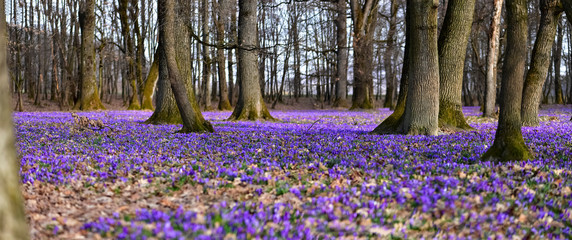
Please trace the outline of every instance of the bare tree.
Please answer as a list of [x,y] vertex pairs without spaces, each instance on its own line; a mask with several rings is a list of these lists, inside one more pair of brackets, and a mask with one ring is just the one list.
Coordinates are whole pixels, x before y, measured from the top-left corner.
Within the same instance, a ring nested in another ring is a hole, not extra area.
[[464,64],[458,64],[464,62],[466,55],[466,50],[473,20],[475,0],[449,0],[445,17],[439,36],[438,44],[439,50],[439,78],[440,82],[439,91],[439,125],[451,129],[473,129],[467,123],[462,111],[462,88],[464,68]]
[[[216,54],[217,68],[218,72],[219,86],[219,99],[218,110],[229,110],[232,108],[230,103],[229,98],[228,88],[226,80],[226,61],[224,51],[222,47],[217,47]],[[226,24],[227,15],[228,13],[227,8],[227,4],[228,4],[226,0],[213,0],[213,8],[216,10],[217,16],[212,16],[215,20],[216,29],[217,43],[220,46],[224,45],[225,33],[224,27]]]
[[538,112],[538,108],[540,104],[542,89],[547,76],[551,59],[550,56],[556,32],[557,24],[562,12],[561,5],[559,0],[540,0],[541,19],[532,54],[531,63],[524,82],[524,89],[522,97],[521,116],[523,126],[535,126],[539,125]]
[[520,112],[527,51],[527,38],[528,33],[526,0],[506,0],[507,24],[507,39],[506,54],[504,60],[502,75],[500,102],[500,111],[498,125],[493,145],[483,154],[482,159],[496,161],[505,161],[529,159],[532,154],[525,144],[522,136],[521,127],[521,117]]
[[257,31],[257,0],[239,0],[238,39],[238,60],[238,71],[240,85],[238,102],[229,120],[256,120],[260,119],[269,120],[274,120],[267,109],[265,102],[263,100],[260,86],[258,66]]
[[354,32],[354,88],[351,109],[374,109],[373,94],[373,78],[372,74],[373,70],[373,37],[377,20],[377,14],[378,0],[365,0],[360,2],[360,0],[350,0],[350,6]]
[[[185,77],[185,71],[181,71],[177,63],[177,52],[175,48],[177,42],[187,42],[191,37],[187,34],[187,39],[176,39],[176,32],[185,31],[186,23],[176,24],[175,19],[177,15],[178,22],[182,22],[180,13],[176,14],[175,10],[178,4],[187,0],[180,0],[177,2],[174,0],[158,0],[159,44],[159,54],[161,55],[159,61],[159,72],[167,71],[167,73],[162,75],[167,78],[162,81],[169,81],[183,124],[183,128],[179,131],[184,133],[191,132],[213,132],[212,125],[207,121],[205,121],[198,107],[194,94],[188,90],[183,81]],[[189,45],[184,48],[180,44],[178,48],[189,53]],[[180,8],[176,9],[181,13]]]
[[493,4],[494,8],[490,27],[489,44],[487,56],[487,60],[485,94],[483,116],[487,117],[491,117],[495,114],[496,90],[497,66],[499,41],[500,29],[500,22],[502,10],[503,0],[493,0]]
[[347,107],[348,103],[346,98],[347,92],[347,82],[348,60],[347,33],[347,5],[345,0],[338,0],[336,4],[336,17],[335,21],[336,27],[336,42],[337,48],[336,71],[335,88],[336,90],[334,106],[337,107]]
[[95,53],[94,42],[95,20],[95,0],[86,0],[81,2],[80,9],[80,15],[79,19],[81,28],[81,62],[80,66],[81,86],[81,97],[75,107],[76,109],[87,110],[104,109],[103,105],[99,97],[95,72]]

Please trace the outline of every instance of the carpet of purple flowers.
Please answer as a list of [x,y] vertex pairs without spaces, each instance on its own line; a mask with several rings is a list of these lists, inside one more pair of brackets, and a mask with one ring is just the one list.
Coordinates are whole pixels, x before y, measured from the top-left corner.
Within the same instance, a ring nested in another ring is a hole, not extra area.
[[534,160],[501,164],[480,161],[479,156],[492,144],[496,122],[479,117],[478,108],[466,108],[465,113],[475,131],[447,134],[434,137],[389,135],[383,136],[367,134],[391,112],[381,109],[375,112],[323,111],[299,111],[271,112],[281,122],[226,122],[229,112],[206,112],[205,117],[215,126],[215,134],[177,134],[178,125],[148,125],[143,123],[152,113],[133,111],[90,112],[76,114],[101,121],[108,127],[98,130],[76,125],[70,113],[18,113],[14,116],[21,161],[23,192],[34,239],[68,238],[165,239],[288,239],[333,238],[430,239],[537,238],[564,239],[572,237],[572,135],[571,108],[542,109],[542,126],[522,129],[525,142],[537,154]]

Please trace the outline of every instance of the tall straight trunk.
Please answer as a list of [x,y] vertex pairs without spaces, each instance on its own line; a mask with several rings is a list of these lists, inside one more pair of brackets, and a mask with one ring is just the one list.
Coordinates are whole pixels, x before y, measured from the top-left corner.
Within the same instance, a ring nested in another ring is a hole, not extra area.
[[395,36],[397,29],[397,11],[398,5],[397,0],[391,0],[390,12],[389,29],[387,35],[386,45],[386,49],[383,55],[383,67],[385,71],[386,87],[386,91],[384,103],[384,108],[389,108],[393,110],[395,107],[395,98],[394,94],[395,82],[395,74],[393,66],[393,59],[395,48],[394,44],[395,42]]
[[495,113],[496,99],[496,91],[497,67],[500,29],[500,21],[502,10],[503,0],[493,0],[494,7],[493,16],[491,22],[490,30],[488,51],[487,56],[487,63],[485,91],[485,95],[483,112],[483,116],[488,117],[493,117]]
[[524,82],[521,111],[522,125],[527,126],[535,126],[539,125],[538,110],[541,99],[543,85],[547,78],[548,71],[551,64],[551,57],[550,55],[556,32],[557,24],[562,12],[560,5],[560,1],[556,0],[540,0],[541,15],[541,19],[532,54],[531,63]]
[[[182,55],[188,57],[186,60],[190,60],[190,37],[188,31],[184,28],[188,27],[183,15],[185,11],[181,5],[185,4],[186,0],[158,0],[159,45],[160,51],[159,66],[160,75],[164,77],[163,81],[169,83],[184,127],[179,131],[184,133],[193,132],[213,132],[213,126],[207,121],[205,121],[200,111],[194,95],[193,91],[189,91],[189,84],[184,84],[189,81],[191,74],[188,64],[177,64],[183,59],[177,58]],[[182,32],[186,34],[174,34]]]
[[294,71],[294,95],[297,101],[300,96],[301,88],[301,80],[302,82],[301,73],[301,53],[300,48],[299,29],[299,25],[298,21],[299,17],[299,12],[298,5],[293,5],[292,7],[293,11],[290,26],[291,24],[291,31],[292,37],[291,41],[293,45],[294,49],[294,67],[293,65]]
[[8,67],[6,60],[6,30],[5,1],[0,0],[0,40],[0,116],[5,116],[0,119],[0,224],[0,239],[30,239],[30,232],[27,223],[23,200],[21,192],[20,179],[19,173],[20,165],[15,148],[14,127],[11,116],[12,116],[11,105],[12,100],[11,98]]
[[475,0],[449,0],[443,25],[438,39],[439,57],[439,126],[446,127],[450,129],[460,130],[473,129],[467,123],[462,111],[462,101],[464,64],[459,64],[464,62],[466,55],[466,51],[472,24],[475,4]]
[[347,19],[346,14],[347,8],[345,0],[338,0],[336,4],[336,17],[335,21],[336,29],[336,43],[337,47],[336,64],[335,87],[336,90],[335,95],[334,107],[348,107],[347,98],[346,98],[348,62],[347,34]]
[[[226,68],[226,61],[225,56],[224,49],[219,47],[216,51],[218,76],[219,80],[219,99],[218,110],[229,110],[232,108],[229,101],[228,95],[228,91],[225,72]],[[218,0],[218,7],[217,8],[218,12],[216,21],[217,39],[218,45],[224,45],[225,34],[224,27],[226,24],[225,20],[227,16],[223,15],[226,13],[222,9],[226,9],[227,3],[223,0]],[[213,4],[217,1],[217,0],[213,0]]]
[[[203,60],[202,75],[202,87],[201,100],[202,106],[204,110],[211,110],[211,79],[212,71],[211,67],[212,61],[210,55],[210,48],[206,44],[202,44],[202,56]],[[202,0],[202,42],[209,42],[208,38],[209,34],[209,11],[208,0]]]
[[[143,11],[144,13],[144,2],[140,2],[140,0],[131,0],[133,7],[130,9],[131,13],[131,21],[134,27],[134,34],[136,37],[136,41],[134,41],[135,69],[137,94],[133,95],[136,97],[139,104],[139,109],[141,109],[141,101],[143,97],[142,94],[141,89],[139,89],[143,87],[144,70],[143,70],[145,59],[145,47],[144,42],[146,37],[141,28],[142,28],[141,24],[144,24],[144,17],[139,23],[139,16],[144,16]],[[140,9],[140,6],[143,7],[143,9]]]
[[131,94],[130,101],[128,109],[132,110],[136,110],[140,109],[140,104],[138,96],[137,81],[137,74],[136,53],[134,47],[134,40],[131,32],[131,26],[129,22],[128,9],[133,6],[129,6],[129,0],[119,0],[118,12],[120,17],[121,29],[124,45],[123,44],[126,59],[127,61],[127,79],[130,85]]
[[104,109],[104,107],[100,100],[97,85],[95,67],[95,50],[94,46],[95,16],[95,0],[87,0],[81,3],[80,10],[81,41],[81,61],[80,65],[81,87],[81,94],[80,99],[75,107],[76,109],[83,110],[89,110]]
[[[57,52],[56,48],[63,47],[58,45],[59,39],[59,35],[56,29],[56,21],[52,9],[52,4],[51,0],[48,3],[48,9],[50,25],[52,32],[52,39],[50,42],[51,48],[50,46],[51,51],[52,69],[52,77],[50,93],[51,94],[50,99],[52,101],[58,101],[59,90],[58,67],[58,61],[56,52]],[[59,9],[59,0],[56,0],[56,8]]]
[[437,27],[438,1],[429,2],[422,0],[407,0],[407,11],[412,11],[410,18],[412,31],[409,36],[411,37],[411,46],[409,60],[409,79],[407,100],[402,122],[397,132],[410,135],[437,135],[438,131],[439,95],[439,70],[438,57],[437,34]]
[[259,120],[257,119],[271,120],[275,119],[270,114],[262,97],[259,80],[258,61],[258,50],[256,45],[257,41],[257,0],[239,0],[239,8],[238,51],[239,78],[240,85],[238,102],[229,120]]
[[363,7],[359,5],[357,0],[351,0],[350,3],[351,8],[354,32],[354,88],[353,92],[352,105],[350,109],[374,109],[373,90],[373,37],[377,20],[377,12],[378,0],[366,0],[366,1]]
[[[234,75],[233,71],[235,63],[233,60],[237,54],[237,50],[229,49],[228,52],[228,65],[229,87],[228,85],[229,93],[229,101],[232,106],[236,106],[237,96],[236,92],[239,90],[237,89],[238,83],[238,75],[236,81],[234,81]],[[230,22],[230,32],[229,38],[232,43],[237,43],[237,36],[238,38],[237,30],[236,5],[235,7],[234,2],[230,12],[231,21]]]
[[[218,110],[229,110],[232,108],[229,101],[228,95],[228,91],[225,72],[226,68],[226,61],[224,52],[224,48],[217,48],[216,53],[217,61],[217,65],[219,84],[219,99]],[[223,45],[224,43],[225,34],[224,27],[226,23],[226,16],[224,16],[221,8],[227,5],[223,0],[219,0],[218,7],[219,12],[217,18],[216,26],[217,34],[217,41],[219,45]]]
[[[554,62],[554,70],[555,96],[555,103],[558,104],[564,104],[561,77],[560,71],[563,40],[563,35],[562,24],[558,24],[557,38],[556,44],[554,48],[553,54]],[[560,21],[558,20],[557,20],[557,24]]]
[[524,74],[526,62],[527,50],[527,37],[528,33],[526,0],[506,0],[507,24],[507,41],[506,52],[503,65],[500,101],[500,111],[498,125],[493,145],[483,154],[482,159],[489,161],[506,161],[530,159],[531,153],[525,145],[521,130],[521,117],[520,112],[522,96]]

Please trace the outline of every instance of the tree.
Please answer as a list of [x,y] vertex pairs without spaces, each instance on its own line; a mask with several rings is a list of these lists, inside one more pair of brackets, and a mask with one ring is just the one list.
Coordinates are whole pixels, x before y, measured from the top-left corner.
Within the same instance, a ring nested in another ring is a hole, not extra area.
[[256,120],[260,119],[269,120],[275,120],[270,114],[262,97],[259,79],[258,62],[257,35],[257,0],[239,0],[238,57],[238,71],[240,87],[239,90],[239,98],[236,107],[228,120]]
[[373,78],[372,74],[373,70],[373,38],[377,21],[377,14],[378,0],[367,0],[363,3],[360,3],[359,0],[350,0],[350,7],[354,33],[354,85],[351,109],[374,109],[373,94]]
[[81,32],[81,57],[80,70],[81,86],[80,99],[74,108],[82,110],[90,110],[105,109],[99,97],[95,72],[95,54],[94,41],[95,19],[95,0],[86,0],[81,2],[80,9],[80,16],[79,16]]
[[13,131],[13,127],[11,107],[12,101],[10,91],[9,76],[6,58],[6,30],[5,1],[0,0],[0,100],[0,115],[5,117],[0,118],[0,161],[3,161],[0,165],[0,239],[29,239],[29,230],[27,224],[24,207],[24,202],[21,194],[19,170],[19,163],[15,148],[15,141]]
[[531,158],[531,153],[525,144],[521,130],[521,118],[520,111],[521,106],[524,75],[527,53],[527,39],[528,35],[527,16],[527,0],[506,0],[507,24],[507,41],[506,52],[503,65],[500,101],[500,111],[498,125],[493,145],[483,154],[482,159],[486,160],[497,161],[523,160]]
[[132,93],[128,109],[133,110],[137,110],[141,108],[138,96],[137,75],[137,70],[136,55],[134,43],[134,40],[132,36],[131,25],[129,21],[128,8],[132,8],[138,3],[133,3],[129,0],[119,0],[119,5],[117,10],[120,16],[121,28],[124,43],[123,48],[127,61],[127,77],[131,87]]
[[438,1],[432,2],[420,0],[407,0],[406,25],[406,57],[404,61],[409,62],[403,68],[407,68],[407,92],[405,96],[405,104],[403,113],[400,117],[398,110],[400,110],[399,101],[394,114],[397,112],[397,114],[386,119],[372,132],[377,134],[396,133],[414,135],[437,135],[438,131],[439,95],[439,74],[438,57],[437,34],[437,13]]
[[[212,76],[212,70],[211,66],[212,64],[212,60],[210,56],[210,47],[206,44],[202,44],[202,61],[203,65],[202,70],[202,87],[200,95],[201,97],[201,106],[206,110],[212,110],[211,101],[211,91],[214,90],[211,86]],[[209,7],[208,0],[201,0],[202,11],[201,15],[202,19],[202,41],[205,43],[209,42],[209,11]]]
[[493,0],[493,5],[494,5],[490,28],[489,44],[487,56],[487,60],[485,92],[484,102],[483,109],[483,117],[491,117],[495,114],[496,90],[497,69],[498,51],[499,44],[500,26],[500,21],[502,10],[503,0]]
[[392,0],[390,7],[389,28],[387,36],[385,53],[383,55],[383,62],[385,74],[386,84],[386,93],[383,107],[393,109],[395,108],[395,83],[396,79],[393,67],[393,58],[395,54],[395,36],[397,29],[397,15],[398,5],[397,0]]
[[466,50],[473,20],[475,0],[450,0],[447,5],[447,9],[443,25],[438,39],[439,61],[439,126],[446,127],[452,129],[473,129],[467,123],[462,111],[462,88],[464,69],[464,64],[458,64],[464,62],[466,55]]
[[[212,126],[209,122],[205,121],[200,111],[193,92],[189,84],[191,76],[188,62],[190,59],[190,36],[187,27],[184,15],[185,11],[183,6],[189,3],[185,0],[158,0],[159,46],[158,52],[159,58],[159,82],[160,82],[157,107],[154,113],[147,122],[156,123],[166,122],[171,123],[182,119],[183,127],[179,132],[213,132]],[[173,108],[173,96],[177,106],[178,114]],[[172,97],[165,87],[169,86],[172,93]]]
[[[226,62],[225,58],[224,49],[221,47],[217,47],[216,53],[216,57],[219,83],[219,97],[218,110],[228,110],[232,109],[228,96],[229,96],[226,79]],[[218,45],[221,46],[224,44],[225,34],[224,27],[226,24],[226,20],[228,12],[227,5],[227,1],[223,0],[218,0],[213,0],[213,6],[217,12],[217,16],[212,18],[216,18],[215,19],[217,42]]]
[[551,59],[550,55],[555,37],[557,25],[562,12],[561,4],[559,0],[540,0],[541,18],[540,24],[532,53],[531,63],[524,82],[524,89],[522,97],[521,116],[523,126],[535,126],[539,125],[538,113],[542,92],[542,88],[547,76]]
[[348,60],[347,33],[347,19],[346,14],[347,8],[345,0],[338,0],[336,4],[336,17],[335,21],[336,29],[336,39],[337,51],[335,83],[336,94],[335,95],[334,107],[347,107],[347,82]]

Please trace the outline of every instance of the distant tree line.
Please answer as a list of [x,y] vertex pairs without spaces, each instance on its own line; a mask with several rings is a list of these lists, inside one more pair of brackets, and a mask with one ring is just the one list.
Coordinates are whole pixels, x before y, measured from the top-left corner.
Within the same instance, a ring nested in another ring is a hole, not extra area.
[[[158,70],[155,57],[158,46],[157,3],[152,0],[105,0],[83,1],[57,0],[8,0],[6,10],[9,27],[9,64],[12,82],[11,88],[17,97],[16,110],[23,110],[22,97],[26,97],[40,107],[44,101],[56,101],[64,109],[89,109],[80,99],[82,91],[89,91],[90,84],[83,84],[82,79],[91,77],[100,102],[109,103],[115,99],[121,100],[127,109],[154,109]],[[257,48],[259,80],[264,100],[273,105],[277,102],[295,103],[301,97],[313,98],[316,103],[356,109],[366,109],[380,106],[394,108],[398,99],[401,69],[404,62],[406,1],[402,0],[298,1],[287,2],[260,0],[257,4]],[[232,47],[238,36],[238,2],[227,0],[197,0],[186,3],[184,15],[187,19],[190,32],[190,64],[193,88],[202,110],[214,109],[229,110],[238,102],[237,49]],[[500,88],[497,79],[502,69],[502,58],[506,52],[506,20],[503,14],[502,2],[489,0],[474,3],[467,46],[455,50],[466,52],[462,72],[461,103],[466,106],[483,106],[491,116]],[[571,56],[569,51],[562,52],[572,46],[570,25],[566,18],[555,19],[556,40],[548,56],[549,65],[547,77],[541,81],[542,90],[539,94],[542,103],[572,103]],[[529,12],[527,49],[533,49],[538,30],[544,21],[540,0],[533,0],[526,3]],[[92,32],[90,22],[93,22],[94,63],[85,65],[90,69],[82,68],[82,54],[82,41],[88,34],[83,34],[82,23],[86,23],[86,33]],[[449,1],[443,0],[437,8],[437,32],[442,30]],[[499,39],[492,53],[491,36],[497,34]],[[527,67],[532,68],[532,50],[527,55]],[[82,75],[82,69],[96,73]],[[495,60],[497,64],[489,65]]]

